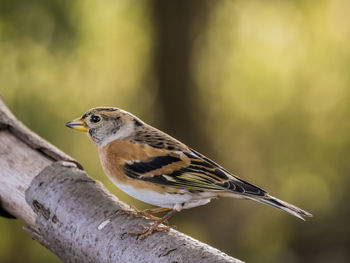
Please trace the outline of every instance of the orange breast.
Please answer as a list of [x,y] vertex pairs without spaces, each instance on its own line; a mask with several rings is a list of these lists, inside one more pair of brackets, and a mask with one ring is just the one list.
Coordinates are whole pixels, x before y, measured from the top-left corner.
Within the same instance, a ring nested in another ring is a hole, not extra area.
[[[105,172],[110,179],[117,185],[123,184],[124,185],[131,185],[135,188],[143,189],[147,189],[155,191],[159,193],[166,192],[176,192],[178,189],[172,187],[168,187],[163,185],[158,185],[153,183],[131,178],[125,175],[123,167],[126,162],[139,160],[140,161],[151,159],[155,156],[160,156],[169,154],[170,152],[166,150],[163,150],[151,147],[147,145],[142,145],[138,143],[134,143],[129,141],[117,140],[110,143],[105,146],[98,149],[101,163]],[[164,169],[171,170],[171,167],[164,167]]]

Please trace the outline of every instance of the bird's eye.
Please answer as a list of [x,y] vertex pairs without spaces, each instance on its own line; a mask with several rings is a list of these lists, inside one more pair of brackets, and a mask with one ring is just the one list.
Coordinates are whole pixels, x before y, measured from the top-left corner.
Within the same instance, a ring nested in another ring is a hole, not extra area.
[[94,115],[92,115],[90,120],[92,121],[90,122],[96,123],[100,121],[102,119],[98,116]]

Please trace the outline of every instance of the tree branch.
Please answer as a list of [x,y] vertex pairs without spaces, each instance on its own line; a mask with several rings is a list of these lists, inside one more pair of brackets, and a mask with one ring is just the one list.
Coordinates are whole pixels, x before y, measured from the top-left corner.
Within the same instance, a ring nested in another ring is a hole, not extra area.
[[128,231],[139,230],[138,223],[148,224],[148,220],[140,218],[135,218],[119,211],[128,207],[111,194],[99,183],[87,176],[79,163],[32,132],[16,119],[6,107],[0,97],[0,205],[2,209],[1,215],[9,217],[11,215],[21,220],[25,224],[24,228],[32,237],[57,255],[65,262],[230,262],[241,262],[217,250],[172,229],[168,232],[157,232],[143,240],[139,240],[134,236],[127,235]]

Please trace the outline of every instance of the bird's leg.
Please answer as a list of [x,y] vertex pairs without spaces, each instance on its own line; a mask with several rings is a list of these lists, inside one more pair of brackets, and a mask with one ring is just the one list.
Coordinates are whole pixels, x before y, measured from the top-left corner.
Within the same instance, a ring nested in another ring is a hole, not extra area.
[[153,216],[152,214],[156,214],[161,213],[172,209],[168,208],[163,208],[159,207],[157,208],[153,208],[144,210],[139,212],[141,214],[148,218],[150,217],[154,217],[157,218],[156,221],[160,220],[161,218]]
[[131,205],[130,206],[129,205],[130,209],[120,209],[119,211],[126,214],[136,217],[144,217],[146,216],[142,215],[142,211],[139,211],[135,206]]
[[132,210],[128,210],[124,209],[120,210],[120,211],[133,216],[136,217],[143,217],[152,220],[157,221],[162,219],[151,214],[154,214],[164,212],[170,210],[169,208],[157,208],[147,209],[142,211],[138,211],[135,206],[129,206],[133,209]]
[[[173,209],[170,211],[161,218],[157,219],[159,220],[154,220],[154,221],[151,225],[147,226],[143,225],[145,224],[138,224],[145,229],[142,231],[137,231],[127,232],[130,234],[134,235],[138,235],[138,239],[142,240],[153,233],[153,231],[158,231],[160,232],[165,231],[169,231],[171,227],[167,226],[160,226],[162,223],[168,219],[178,211]],[[161,210],[164,211],[166,210]]]

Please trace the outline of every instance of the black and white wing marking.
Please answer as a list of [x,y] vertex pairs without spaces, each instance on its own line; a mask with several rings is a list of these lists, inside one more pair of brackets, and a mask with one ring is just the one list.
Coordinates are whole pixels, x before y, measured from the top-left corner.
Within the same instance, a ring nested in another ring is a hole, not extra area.
[[195,192],[207,191],[224,192],[231,192],[243,195],[254,195],[261,196],[265,195],[265,191],[249,183],[248,183],[233,175],[206,157],[192,150],[189,152],[173,152],[167,155],[157,156],[147,160],[128,162],[124,164],[124,170],[127,176],[131,178],[168,186],[184,189]]

